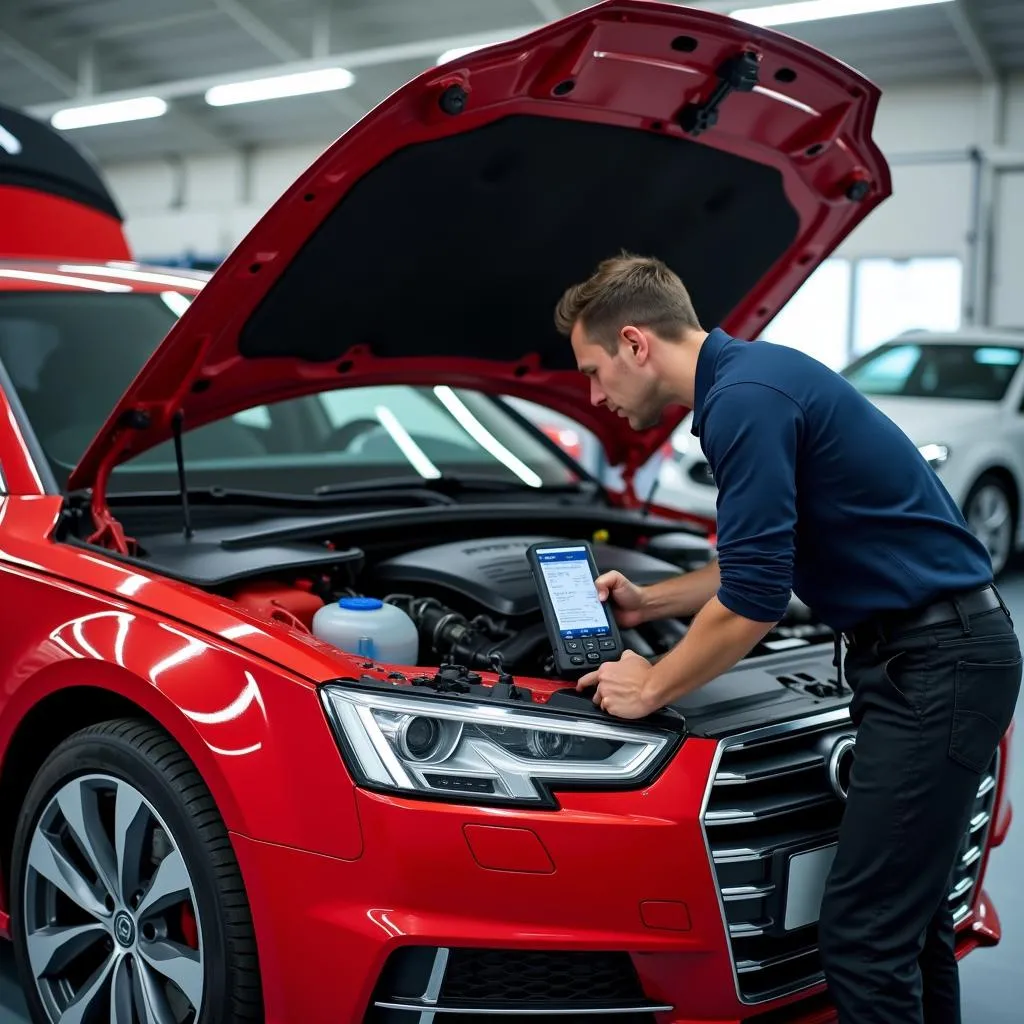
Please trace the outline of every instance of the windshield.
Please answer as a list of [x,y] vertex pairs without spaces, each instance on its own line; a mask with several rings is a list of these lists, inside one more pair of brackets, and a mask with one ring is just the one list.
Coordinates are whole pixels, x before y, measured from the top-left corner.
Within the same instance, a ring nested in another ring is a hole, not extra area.
[[[306,495],[319,488],[406,476],[413,480],[465,475],[482,476],[532,488],[571,484],[581,478],[543,441],[543,435],[520,420],[497,399],[468,389],[423,385],[384,385],[346,388],[253,408],[185,433],[183,444],[190,488],[219,487]],[[37,291],[0,293],[0,358],[56,476],[62,485],[109,413],[189,301],[180,293],[87,294]],[[178,489],[173,442],[166,442],[125,462],[111,473],[110,492]]]
[[1024,355],[1022,348],[1008,345],[936,344],[891,342],[855,361],[842,374],[863,394],[873,396],[891,395],[998,402],[1002,399]]

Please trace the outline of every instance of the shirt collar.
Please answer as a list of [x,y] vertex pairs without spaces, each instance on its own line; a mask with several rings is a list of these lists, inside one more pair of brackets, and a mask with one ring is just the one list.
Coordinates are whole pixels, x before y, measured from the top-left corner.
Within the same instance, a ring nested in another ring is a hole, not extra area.
[[691,434],[698,436],[707,395],[714,382],[716,365],[720,354],[725,344],[733,338],[718,327],[710,331],[702,344],[698,355],[696,371],[693,412],[691,427]]

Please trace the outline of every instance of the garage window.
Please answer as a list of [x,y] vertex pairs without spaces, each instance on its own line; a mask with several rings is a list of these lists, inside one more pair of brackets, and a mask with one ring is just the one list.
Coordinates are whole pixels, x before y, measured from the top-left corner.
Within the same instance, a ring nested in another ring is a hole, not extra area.
[[836,370],[884,342],[910,331],[950,332],[961,327],[963,261],[956,257],[922,257],[903,259],[875,257],[852,260],[836,257],[824,261],[761,334],[765,340],[787,345],[810,354]]
[[962,264],[960,258],[918,258],[903,260],[876,258],[858,260],[854,268],[853,291],[853,325],[850,354],[858,355],[868,351],[885,341],[911,330],[946,332],[958,330],[961,321],[962,285]]

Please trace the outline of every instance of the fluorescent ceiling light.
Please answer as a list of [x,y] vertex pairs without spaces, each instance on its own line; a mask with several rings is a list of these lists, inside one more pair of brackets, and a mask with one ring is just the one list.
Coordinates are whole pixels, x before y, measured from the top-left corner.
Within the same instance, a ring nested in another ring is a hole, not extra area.
[[51,124],[55,129],[63,130],[152,118],[161,116],[167,111],[167,103],[161,98],[154,96],[145,96],[131,99],[90,105],[72,107],[59,110],[51,116]]
[[758,26],[775,26],[821,20],[839,17],[866,14],[951,2],[953,0],[797,0],[790,3],[782,3],[769,6],[739,9],[732,12],[732,17]]
[[488,44],[477,44],[479,45],[459,47],[444,51],[439,57],[437,61],[438,66],[468,55],[472,53],[485,48]]
[[338,67],[237,82],[211,87],[205,94],[206,103],[215,106],[223,106],[344,89],[352,85],[355,79],[354,75],[346,69]]
[[457,47],[444,51],[437,60],[437,65],[441,65],[494,45],[508,41],[507,39],[500,39],[468,46]]

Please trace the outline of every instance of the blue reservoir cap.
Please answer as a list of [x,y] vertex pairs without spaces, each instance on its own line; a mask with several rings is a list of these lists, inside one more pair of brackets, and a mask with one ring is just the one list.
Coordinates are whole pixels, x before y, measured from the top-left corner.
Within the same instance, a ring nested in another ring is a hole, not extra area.
[[340,607],[347,610],[370,611],[379,609],[383,606],[383,602],[379,599],[367,597],[342,597],[338,603]]

